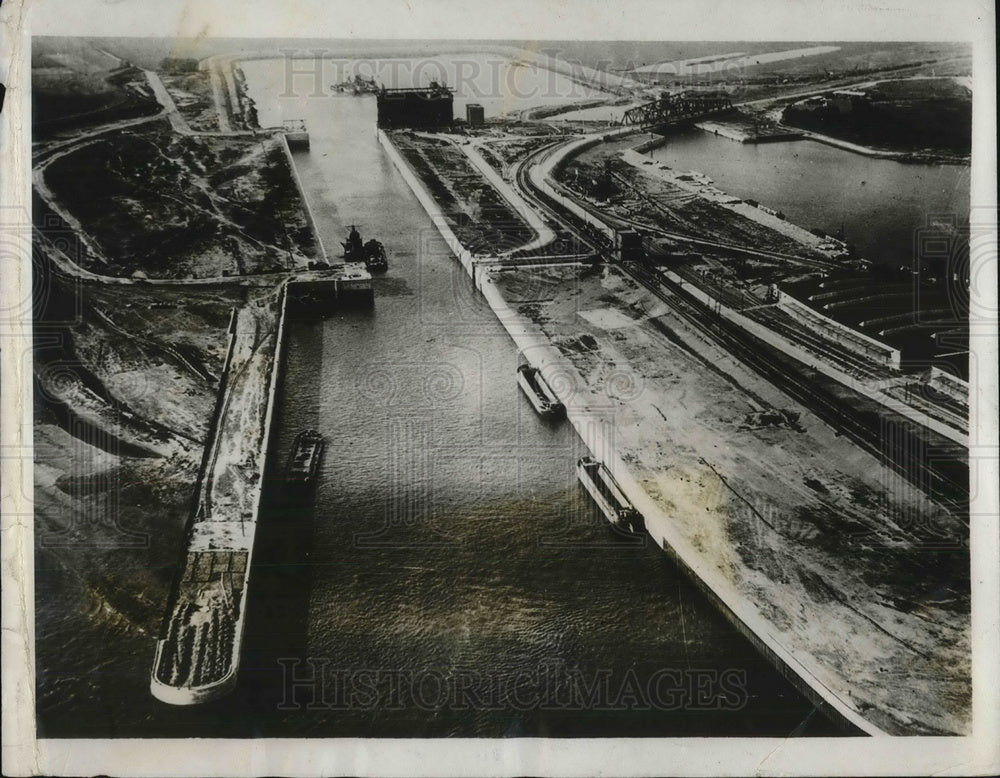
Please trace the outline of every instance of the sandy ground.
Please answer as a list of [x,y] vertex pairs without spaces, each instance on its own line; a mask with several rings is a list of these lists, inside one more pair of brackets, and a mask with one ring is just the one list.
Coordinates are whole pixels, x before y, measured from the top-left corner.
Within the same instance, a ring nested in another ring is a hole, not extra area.
[[[968,731],[970,698],[967,530],[961,520],[885,469],[880,463],[692,330],[657,299],[611,268],[598,277],[581,278],[579,268],[565,267],[494,275],[503,298],[558,348],[566,370],[556,381],[562,398],[576,393],[612,427],[616,451],[661,518],[677,532],[715,590],[741,603],[775,641],[794,655],[812,678],[880,728],[893,733],[955,733]],[[803,430],[753,426],[752,414],[772,407],[801,412]]]
[[87,269],[107,275],[176,279],[220,277],[274,271],[305,265],[315,254],[311,230],[287,158],[275,136],[261,139],[178,135],[158,127],[138,140],[130,133],[115,133],[62,150],[38,164],[34,171],[35,190],[84,241],[92,258]]
[[821,238],[805,229],[754,206],[713,186],[710,180],[693,171],[676,171],[663,164],[649,164],[650,159],[632,150],[627,150],[622,155],[623,160],[647,176],[660,179],[684,191],[715,203],[782,235],[807,248],[822,252],[833,260],[845,252],[845,246],[829,237]]
[[216,438],[210,451],[209,481],[205,483],[202,504],[206,506],[205,522],[217,525],[204,547],[251,548],[257,503],[262,485],[263,457],[262,445],[266,435],[265,420],[269,407],[269,392],[273,378],[272,372],[277,343],[278,313],[274,295],[257,299],[238,310],[232,354]]

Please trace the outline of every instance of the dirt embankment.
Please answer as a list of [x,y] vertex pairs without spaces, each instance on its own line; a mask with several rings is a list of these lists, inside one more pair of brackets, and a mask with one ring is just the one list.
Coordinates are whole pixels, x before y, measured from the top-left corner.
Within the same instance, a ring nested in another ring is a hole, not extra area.
[[148,88],[143,72],[128,62],[107,53],[87,41],[74,40],[55,48],[47,44],[45,38],[38,38],[32,56],[32,129],[35,140],[44,139],[58,133],[68,132],[114,121],[155,115],[161,108]]
[[197,70],[189,72],[161,75],[163,83],[174,100],[180,113],[194,132],[216,132],[220,129],[218,115],[213,95],[210,74],[206,71]]
[[[35,368],[34,485],[40,716],[58,707],[62,687],[81,688],[75,678],[89,678],[91,684],[112,683],[122,656],[95,654],[95,645],[131,646],[137,661],[148,662],[149,639],[158,629],[190,503],[225,353],[228,316],[240,293],[213,291],[184,293],[132,288],[128,292],[89,286],[73,287],[49,278],[35,313]],[[110,672],[95,674],[94,663]]]
[[274,137],[263,140],[177,136],[161,125],[141,133],[129,131],[110,134],[54,160],[43,173],[58,206],[76,218],[100,249],[102,263],[83,257],[85,266],[106,275],[158,278],[200,278],[282,271],[302,267],[315,255],[314,241],[286,158]]

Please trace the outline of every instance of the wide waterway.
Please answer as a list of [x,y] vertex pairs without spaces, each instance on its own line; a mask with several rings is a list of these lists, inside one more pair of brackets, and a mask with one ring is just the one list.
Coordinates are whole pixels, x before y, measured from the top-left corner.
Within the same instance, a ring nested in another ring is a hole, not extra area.
[[[263,60],[243,66],[263,125],[305,117],[313,145],[295,159],[329,251],[352,223],[385,243],[390,253],[390,273],[375,282],[375,311],[347,311],[324,321],[298,323],[289,329],[287,365],[277,418],[275,463],[281,463],[298,429],[316,426],[330,442],[314,497],[295,507],[278,494],[261,522],[274,528],[289,520],[290,510],[301,519],[292,555],[265,569],[265,579],[289,576],[293,585],[255,588],[259,606],[251,615],[250,637],[260,648],[258,667],[265,672],[275,653],[326,664],[324,696],[353,690],[357,699],[335,710],[293,710],[283,715],[279,730],[308,734],[423,736],[786,734],[808,719],[807,732],[830,733],[830,726],[703,598],[661,550],[614,535],[575,480],[574,464],[583,451],[569,424],[540,422],[515,384],[516,350],[374,138],[375,102],[370,96],[275,100],[283,63]],[[268,646],[274,620],[298,626],[299,640]],[[312,690],[301,691],[293,706],[308,702]],[[280,687],[280,672],[260,688]],[[292,662],[301,677],[312,669]]]
[[968,220],[970,203],[970,167],[959,165],[908,163],[865,156],[810,140],[746,145],[697,129],[669,133],[665,145],[651,152],[652,157],[676,169],[699,171],[711,177],[719,188],[738,197],[751,199],[782,212],[789,221],[809,229],[817,227],[835,236],[843,229],[845,239],[856,247],[859,255],[878,263],[898,265],[912,264],[920,230],[927,227],[929,217],[952,219],[959,224]]

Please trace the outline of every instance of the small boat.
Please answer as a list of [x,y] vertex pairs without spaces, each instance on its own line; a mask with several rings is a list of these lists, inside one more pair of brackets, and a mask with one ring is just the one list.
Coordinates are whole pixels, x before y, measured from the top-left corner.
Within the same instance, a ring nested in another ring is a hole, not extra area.
[[517,381],[537,413],[543,417],[553,417],[565,413],[565,408],[545,381],[538,369],[528,364],[522,364],[517,369]]
[[315,479],[325,444],[323,436],[315,430],[305,430],[296,435],[286,469],[286,484],[290,486],[304,486],[309,484]]
[[388,268],[388,264],[386,251],[382,243],[374,239],[370,239],[364,246],[364,260],[366,269],[372,272],[385,272]]
[[577,461],[577,475],[582,484],[611,524],[633,533],[638,533],[644,530],[645,526],[643,517],[631,504],[606,466],[590,457],[583,457]]

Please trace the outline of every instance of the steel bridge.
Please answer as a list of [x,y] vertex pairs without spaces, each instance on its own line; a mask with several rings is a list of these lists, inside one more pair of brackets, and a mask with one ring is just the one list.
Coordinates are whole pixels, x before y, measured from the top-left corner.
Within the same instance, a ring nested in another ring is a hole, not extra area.
[[620,125],[632,125],[644,127],[653,127],[694,120],[732,110],[733,104],[727,95],[719,93],[707,94],[681,93],[673,95],[667,95],[648,103],[634,107],[625,112],[621,120]]

